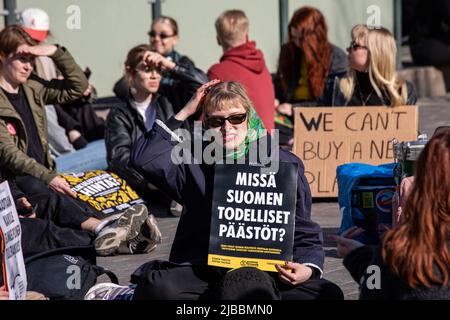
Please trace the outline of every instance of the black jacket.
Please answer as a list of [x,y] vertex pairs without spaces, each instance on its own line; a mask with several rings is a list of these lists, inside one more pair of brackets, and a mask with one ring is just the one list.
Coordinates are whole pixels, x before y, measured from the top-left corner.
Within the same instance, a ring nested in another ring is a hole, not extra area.
[[[345,98],[340,88],[339,79],[336,78],[334,82],[331,86],[327,88],[328,92],[325,93],[325,95],[331,97],[331,103],[326,106],[347,106],[349,102]],[[410,81],[406,81],[407,94],[407,98],[406,105],[415,105],[417,101],[417,96],[413,85]],[[391,104],[389,95],[384,91],[382,91],[383,101],[383,105],[389,106]],[[354,95],[356,94],[357,90],[356,89]]]
[[[450,300],[450,283],[442,287],[435,286],[431,288],[421,287],[411,288],[399,278],[393,274],[389,267],[384,264],[381,257],[381,250],[379,246],[374,249],[367,246],[363,246],[349,253],[343,261],[344,265],[349,271],[355,281],[361,284],[360,291],[360,300]],[[379,289],[373,288],[369,288],[367,284],[374,282],[368,277],[375,276],[374,270],[368,270],[368,266],[378,266],[380,271]]]
[[[309,103],[309,105],[330,105],[331,101],[331,96],[327,95],[333,86],[334,82],[342,77],[346,74],[348,65],[346,53],[339,48],[331,44],[332,54],[330,70],[326,76],[324,89],[321,97]],[[295,57],[295,62],[292,67],[296,73],[295,80],[288,84],[287,90],[283,91],[279,80],[276,75],[274,79],[274,84],[276,97],[280,103],[294,103],[299,102],[294,99],[294,92],[298,84],[300,77],[301,60],[302,52],[298,49],[299,53]],[[282,51],[281,56],[286,48],[287,44],[282,47]]]
[[[129,163],[131,150],[134,144],[146,131],[144,120],[135,107],[132,106],[128,99],[125,104],[119,105],[110,112],[107,118],[105,134],[105,141],[107,152],[108,169],[116,173],[122,178],[126,180],[137,192],[141,194],[147,190],[147,182]],[[156,109],[156,118],[165,121],[175,114],[171,102],[165,97],[158,94],[154,100],[153,104]]]
[[[107,152],[107,161],[110,170],[116,173],[125,180],[142,196],[147,189],[147,185],[148,181],[141,176],[129,163],[131,150],[136,141],[146,130],[143,120],[136,109],[130,105],[129,94],[125,100],[124,104],[119,106],[111,111],[107,119],[105,134],[105,141]],[[186,67],[179,64],[171,72],[171,77],[174,81],[171,86],[163,86],[161,82],[159,92],[154,102],[156,107],[156,118],[165,121],[182,109],[200,86],[207,81],[206,75],[193,67]],[[193,121],[197,119],[196,114],[188,120],[184,122],[183,127],[189,130],[193,127]]]
[[[138,140],[134,146],[131,160],[139,170],[159,188],[176,201],[183,205],[183,210],[171,250],[170,261],[178,263],[189,262],[193,264],[206,265],[209,242],[211,214],[214,178],[214,165],[208,164],[174,164],[171,158],[173,148],[178,144],[174,131],[180,127],[181,122],[172,117],[166,122],[157,121],[153,128]],[[311,207],[312,201],[309,185],[304,174],[304,167],[301,160],[288,151],[280,150],[280,161],[298,163],[297,194],[294,239],[293,260],[310,266],[322,273],[324,261],[324,251],[322,245],[322,234],[319,225],[311,220]]]

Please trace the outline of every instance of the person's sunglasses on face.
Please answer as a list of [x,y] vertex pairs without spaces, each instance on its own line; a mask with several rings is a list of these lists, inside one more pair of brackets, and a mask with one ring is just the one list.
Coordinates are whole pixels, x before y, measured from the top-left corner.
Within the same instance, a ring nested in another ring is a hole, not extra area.
[[241,114],[234,114],[227,117],[214,116],[208,117],[205,120],[208,127],[213,128],[222,127],[225,123],[227,120],[230,124],[234,125],[238,125],[242,123],[246,120],[247,116],[247,113],[243,113]]
[[149,34],[148,35],[152,38],[156,38],[157,36],[162,40],[176,36],[174,35],[176,34],[168,35],[164,33],[158,33],[155,31],[151,31],[147,33]]
[[356,50],[361,48],[363,49],[367,49],[367,47],[359,44],[355,41],[353,41],[355,40],[351,41],[349,47],[346,49],[350,51]]

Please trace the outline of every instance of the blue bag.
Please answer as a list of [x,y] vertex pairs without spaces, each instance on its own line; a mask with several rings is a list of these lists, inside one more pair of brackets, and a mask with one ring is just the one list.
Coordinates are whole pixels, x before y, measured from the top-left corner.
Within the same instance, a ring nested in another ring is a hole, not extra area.
[[367,244],[375,244],[379,243],[378,224],[384,224],[389,226],[392,222],[392,201],[396,188],[396,184],[394,178],[394,171],[395,163],[381,165],[377,166],[373,165],[358,163],[349,163],[337,167],[338,193],[338,199],[340,211],[342,215],[339,234],[354,226],[362,227],[366,231],[357,240]]

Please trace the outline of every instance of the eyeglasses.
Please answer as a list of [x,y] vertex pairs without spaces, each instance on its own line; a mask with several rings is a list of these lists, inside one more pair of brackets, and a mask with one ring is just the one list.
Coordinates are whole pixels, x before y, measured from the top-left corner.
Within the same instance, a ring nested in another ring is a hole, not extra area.
[[158,33],[154,31],[150,31],[149,33],[148,31],[148,35],[152,38],[156,38],[158,35],[161,40],[162,40],[176,36],[176,34],[168,35],[164,33]]
[[354,40],[350,42],[350,46],[346,49],[351,50],[355,50],[361,48],[368,49],[367,47],[359,44],[355,41]]
[[205,121],[208,127],[213,128],[221,127],[225,124],[225,120],[226,121],[233,125],[237,125],[242,123],[246,120],[247,116],[247,112],[242,114],[237,114],[231,115],[225,118],[225,117],[214,116],[206,118],[206,120]]

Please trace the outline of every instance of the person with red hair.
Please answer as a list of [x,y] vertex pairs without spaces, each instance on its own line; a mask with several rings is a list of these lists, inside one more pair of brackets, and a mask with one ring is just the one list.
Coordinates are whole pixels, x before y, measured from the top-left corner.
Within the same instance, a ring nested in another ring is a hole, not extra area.
[[325,87],[333,87],[333,84],[346,74],[348,64],[345,52],[328,41],[326,21],[322,13],[314,7],[305,6],[295,11],[288,26],[288,42],[282,46],[279,58],[277,74],[274,80],[276,95],[278,102],[276,121],[276,128],[280,130],[280,144],[287,144],[292,137],[293,119],[293,106],[300,105],[310,106],[323,105],[332,105],[331,97],[324,97]]
[[[337,243],[337,252],[339,256],[345,257],[343,262],[356,282],[361,284],[360,299],[367,299],[436,300],[450,300],[450,294],[450,151],[450,128],[434,136],[427,144],[417,160],[414,183],[406,200],[400,223],[397,227],[386,232],[380,245],[374,250],[350,238],[355,236],[362,231],[357,228],[350,229],[341,236],[331,236]],[[373,281],[374,270],[378,270],[379,280]]]

